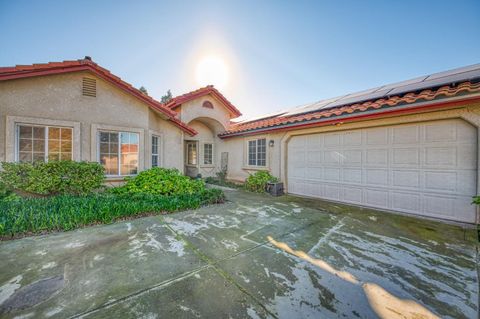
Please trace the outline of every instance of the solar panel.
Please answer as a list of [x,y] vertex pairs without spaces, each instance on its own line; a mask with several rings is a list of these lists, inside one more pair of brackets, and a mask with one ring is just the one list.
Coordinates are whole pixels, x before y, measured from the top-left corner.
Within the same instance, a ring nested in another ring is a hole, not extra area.
[[294,108],[289,111],[280,112],[278,115],[272,114],[268,116],[259,117],[255,119],[250,119],[244,122],[249,122],[258,119],[280,116],[289,116],[307,113],[357,103],[373,100],[386,97],[440,86],[452,83],[456,83],[469,80],[480,79],[480,64],[476,64],[447,71],[436,73],[386,85],[341,96],[333,98],[322,100],[309,104]]

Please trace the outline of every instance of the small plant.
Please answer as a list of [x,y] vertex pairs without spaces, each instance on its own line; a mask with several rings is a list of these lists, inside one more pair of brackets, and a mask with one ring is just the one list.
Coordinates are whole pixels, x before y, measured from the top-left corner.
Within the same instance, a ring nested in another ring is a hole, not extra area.
[[193,194],[206,190],[203,180],[198,179],[194,180],[182,174],[176,169],[169,169],[157,167],[140,172],[136,177],[127,177],[125,185],[109,189],[109,192],[116,194],[137,194],[170,195]]
[[254,174],[250,175],[246,180],[245,185],[245,187],[248,191],[261,193],[265,192],[267,184],[267,183],[272,182],[278,182],[278,178],[277,178],[273,176],[267,171],[259,171]]
[[480,196],[475,196],[474,195],[472,204],[480,205]]
[[42,162],[30,163],[2,163],[3,171],[0,172],[0,182],[7,191],[12,191],[18,193],[36,195],[44,195],[48,196],[62,194],[83,195],[88,194],[102,187],[105,177],[103,168],[99,163],[87,162],[63,161],[53,161],[46,163]]

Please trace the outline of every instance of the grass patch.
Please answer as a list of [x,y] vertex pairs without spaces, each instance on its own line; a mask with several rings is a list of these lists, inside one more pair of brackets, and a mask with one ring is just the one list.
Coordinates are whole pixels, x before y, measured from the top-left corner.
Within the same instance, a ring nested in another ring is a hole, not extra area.
[[143,194],[117,194],[101,193],[82,196],[62,195],[44,198],[20,198],[12,200],[0,200],[0,238],[5,239],[31,234],[36,234],[54,231],[66,231],[89,225],[102,223],[103,224],[110,223],[116,220],[142,216],[148,213],[163,213],[189,209],[195,209],[208,204],[220,203],[224,201],[224,195],[222,191],[217,189],[206,189],[194,194],[165,195]]

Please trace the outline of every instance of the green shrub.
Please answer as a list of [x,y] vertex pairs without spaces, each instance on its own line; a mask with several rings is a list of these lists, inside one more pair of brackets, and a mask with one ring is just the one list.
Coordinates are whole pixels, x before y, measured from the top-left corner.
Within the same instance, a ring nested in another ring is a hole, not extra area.
[[144,194],[122,194],[118,195],[106,193],[99,193],[83,196],[61,195],[43,198],[25,198],[9,201],[0,201],[0,237],[15,236],[30,233],[38,233],[59,230],[69,230],[97,223],[110,223],[116,220],[148,213],[172,212],[185,209],[194,209],[207,204],[219,203],[224,201],[223,192],[217,189],[206,189],[192,195],[187,194],[171,196]]
[[3,171],[0,172],[0,183],[4,183],[7,189],[42,195],[73,194],[77,195],[90,193],[102,186],[104,181],[104,169],[99,163],[87,162],[61,161],[52,161],[47,163],[42,162],[30,163],[2,163]]
[[108,191],[115,194],[134,194],[143,193],[157,195],[170,195],[193,194],[206,190],[203,180],[194,180],[182,174],[176,169],[168,169],[157,167],[140,172],[136,177],[127,177],[125,185],[118,187],[112,188]]
[[480,196],[475,196],[474,195],[472,204],[480,205]]
[[251,175],[247,178],[245,183],[245,187],[248,191],[262,193],[260,192],[265,192],[267,183],[270,182],[277,182],[278,180],[277,178],[273,176],[267,171],[257,171],[256,173]]

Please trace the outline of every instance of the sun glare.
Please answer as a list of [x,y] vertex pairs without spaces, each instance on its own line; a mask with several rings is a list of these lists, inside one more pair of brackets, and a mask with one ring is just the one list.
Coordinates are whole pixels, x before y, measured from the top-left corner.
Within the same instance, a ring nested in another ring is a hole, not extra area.
[[200,60],[196,67],[196,80],[198,85],[203,86],[212,84],[216,87],[220,89],[224,88],[228,81],[228,69],[226,64],[224,60],[218,57],[214,56],[208,56]]

